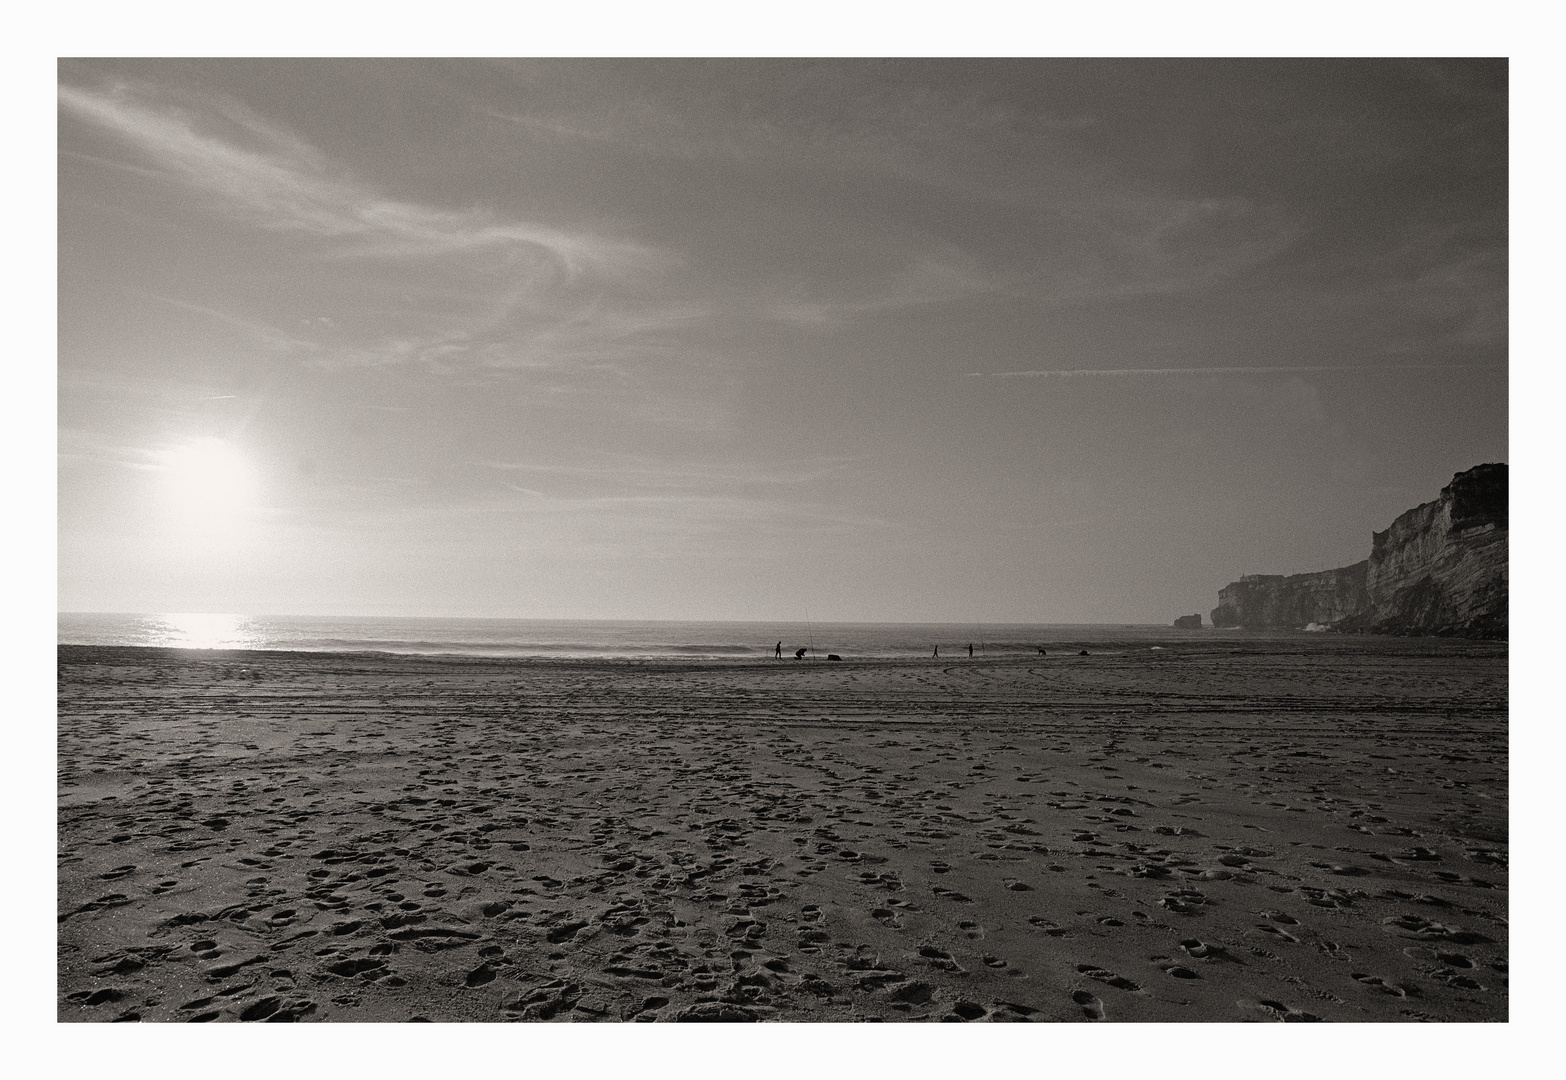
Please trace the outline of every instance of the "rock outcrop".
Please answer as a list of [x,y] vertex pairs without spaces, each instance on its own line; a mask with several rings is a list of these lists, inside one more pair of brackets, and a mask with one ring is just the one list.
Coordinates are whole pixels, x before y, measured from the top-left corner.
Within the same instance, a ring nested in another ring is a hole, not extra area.
[[1203,624],[1200,612],[1192,615],[1177,617],[1173,623],[1173,627],[1180,629],[1202,629]]
[[1338,569],[1299,575],[1246,575],[1222,589],[1211,616],[1214,626],[1259,629],[1309,628],[1351,633],[1506,637],[1508,627],[1508,469],[1504,463],[1481,465],[1455,476],[1437,499],[1401,514],[1387,530],[1373,534],[1371,555],[1368,560]]
[[1364,610],[1367,604],[1368,560],[1347,567],[1313,573],[1290,575],[1246,575],[1220,590],[1218,607],[1210,613],[1214,627],[1241,627],[1249,629],[1300,628],[1335,624]]

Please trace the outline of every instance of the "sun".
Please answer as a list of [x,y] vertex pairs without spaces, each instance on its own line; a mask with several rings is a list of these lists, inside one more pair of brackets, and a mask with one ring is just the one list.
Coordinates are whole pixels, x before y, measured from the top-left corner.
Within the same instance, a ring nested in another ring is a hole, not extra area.
[[165,497],[183,527],[206,530],[230,528],[240,523],[254,508],[258,493],[257,475],[245,455],[227,440],[209,437],[191,440],[165,449],[158,456]]

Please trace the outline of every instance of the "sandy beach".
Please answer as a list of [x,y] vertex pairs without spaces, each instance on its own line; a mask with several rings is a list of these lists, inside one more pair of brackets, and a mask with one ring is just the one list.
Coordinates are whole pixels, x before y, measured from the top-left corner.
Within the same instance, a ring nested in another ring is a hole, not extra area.
[[1087,642],[1043,656],[896,661],[550,662],[331,653],[231,652],[66,646],[59,647],[58,1018],[69,1021],[1506,1021],[1508,1014],[1507,653],[1505,643],[1311,636],[1240,639],[1172,634],[1160,649]]

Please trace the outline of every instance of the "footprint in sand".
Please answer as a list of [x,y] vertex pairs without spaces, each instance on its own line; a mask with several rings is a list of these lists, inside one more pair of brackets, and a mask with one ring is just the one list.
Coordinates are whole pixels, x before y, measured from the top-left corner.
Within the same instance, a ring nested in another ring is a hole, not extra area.
[[1195,971],[1175,962],[1170,958],[1163,956],[1156,956],[1151,958],[1161,970],[1172,977],[1185,980],[1194,980],[1200,977]]
[[1364,973],[1356,972],[1351,974],[1351,978],[1362,985],[1389,995],[1399,997],[1409,997],[1414,990],[1407,984],[1398,984],[1390,983],[1381,978]]
[[957,963],[950,953],[933,945],[923,945],[918,950],[919,955],[925,959],[929,965],[938,969],[953,972],[959,972],[963,970]]
[[[1320,1017],[1310,1013],[1293,1009],[1285,1004],[1272,1000],[1262,999],[1255,1004],[1264,1013],[1282,1022],[1320,1022]],[[1243,1008],[1245,1003],[1241,1002]]]
[[1093,994],[1084,990],[1077,990],[1071,996],[1072,1001],[1079,1006],[1086,1017],[1092,1020],[1104,1020],[1105,1012],[1102,1002]]
[[1140,985],[1114,973],[1091,964],[1079,964],[1077,968],[1078,972],[1098,980],[1118,989],[1133,992],[1141,990]]
[[899,930],[903,928],[903,924],[899,921],[895,912],[885,908],[877,908],[870,912],[871,916],[886,927]]
[[815,954],[820,952],[820,944],[830,940],[830,936],[824,931],[800,927],[797,932],[797,948],[799,952],[807,954]]
[[1046,935],[1058,938],[1068,936],[1069,932],[1066,928],[1061,927],[1054,921],[1041,916],[1032,916],[1027,921],[1032,925],[1043,931]]
[[1290,943],[1298,943],[1299,939],[1275,926],[1263,923],[1256,925],[1255,929],[1268,935],[1275,941]]
[[942,1020],[961,1022],[966,1022],[978,1020],[989,1014],[987,1009],[973,1001],[959,1000],[953,1004],[951,1013]]
[[1031,1006],[1009,1001],[995,1000],[993,1004],[992,1019],[999,1021],[1010,1020],[1019,1021],[1036,1014],[1039,1010]]
[[1191,889],[1181,889],[1170,893],[1159,899],[1158,906],[1181,915],[1195,916],[1203,914],[1202,910],[1209,902],[1201,891]]

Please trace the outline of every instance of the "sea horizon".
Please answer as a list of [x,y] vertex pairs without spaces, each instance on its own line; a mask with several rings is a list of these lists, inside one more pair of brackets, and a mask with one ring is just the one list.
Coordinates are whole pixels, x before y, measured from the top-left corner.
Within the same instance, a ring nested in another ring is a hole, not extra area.
[[1113,623],[839,622],[792,620],[550,619],[467,616],[345,616],[154,612],[57,612],[57,645],[339,652],[366,651],[423,655],[526,656],[569,658],[745,657],[790,656],[803,647],[810,656],[834,653],[864,657],[933,656],[938,647],[945,656],[987,655],[1026,653],[1090,636],[1129,644],[1149,636],[1182,633],[1164,624]]

